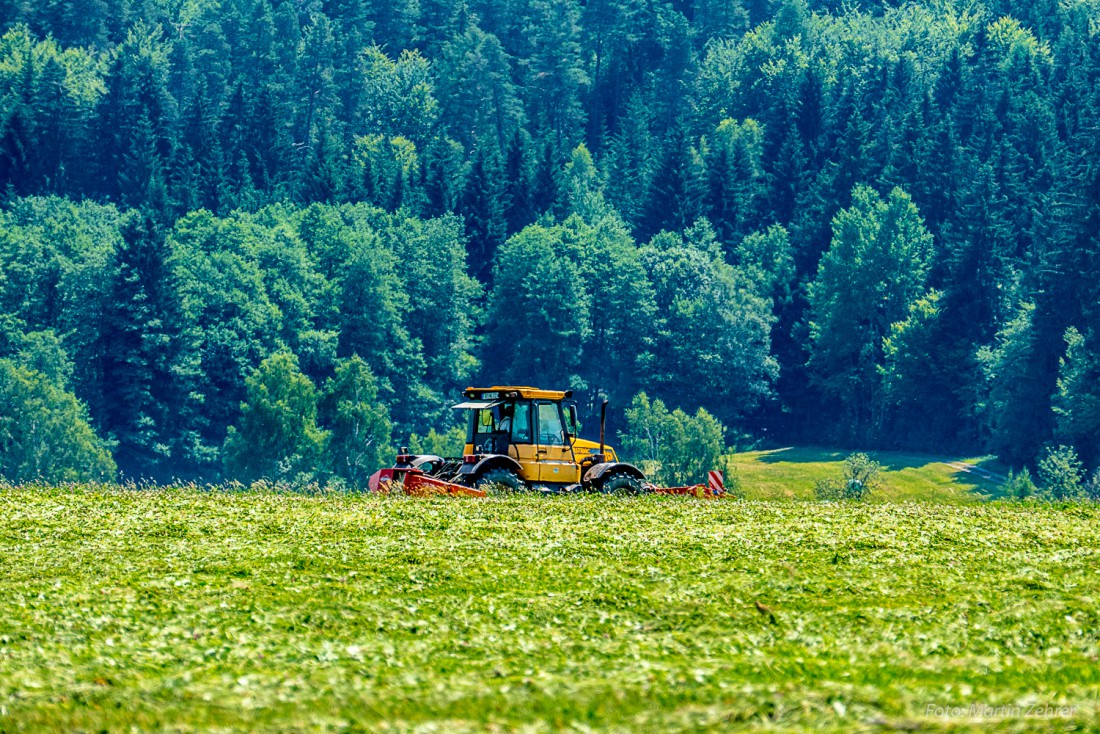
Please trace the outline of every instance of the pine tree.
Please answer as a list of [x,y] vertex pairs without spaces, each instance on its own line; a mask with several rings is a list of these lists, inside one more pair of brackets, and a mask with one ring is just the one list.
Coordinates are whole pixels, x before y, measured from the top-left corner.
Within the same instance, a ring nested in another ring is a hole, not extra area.
[[642,33],[640,17],[645,9],[639,0],[595,0],[585,3],[581,20],[586,50],[590,48],[589,76],[592,81],[586,106],[589,111],[588,141],[595,147],[599,131],[604,124],[617,128],[624,94],[629,85],[625,78],[629,73],[629,52],[638,42]]
[[530,0],[530,12],[526,27],[531,36],[531,54],[526,65],[527,108],[536,129],[544,129],[551,135],[557,149],[569,149],[584,126],[586,115],[581,102],[582,92],[589,82],[582,65],[581,56],[579,16],[574,0]]
[[[463,147],[458,143],[448,139],[433,142],[422,158],[423,163],[422,186],[426,200],[426,214],[436,216],[456,211],[464,182],[464,172],[466,168]],[[367,195],[366,200],[372,200]],[[369,185],[364,188],[370,189]]]
[[104,150],[100,156],[105,193],[134,207],[147,207],[162,217],[168,217],[167,184],[168,167],[174,153],[174,129],[178,112],[176,102],[168,90],[168,46],[159,30],[138,22],[129,32],[125,41],[112,56],[107,92],[101,103],[100,127]]
[[333,23],[335,53],[333,79],[338,101],[337,117],[344,124],[352,123],[360,108],[364,91],[361,83],[363,68],[362,50],[369,46],[373,31],[373,24],[370,19],[371,0],[325,0],[324,13]]
[[507,229],[509,234],[519,231],[532,222],[534,215],[532,183],[534,165],[531,157],[529,136],[523,130],[516,130],[508,149],[504,172],[506,184],[505,196],[507,201],[506,217],[508,225]]
[[721,122],[708,142],[705,156],[707,184],[705,211],[722,242],[731,245],[748,234],[759,218],[765,192],[762,162],[763,131],[755,121],[749,119],[740,124],[728,119]]
[[563,187],[561,179],[561,163],[558,157],[557,150],[552,141],[548,140],[544,143],[536,168],[531,199],[535,215],[549,214],[554,217],[561,213],[561,203]]
[[651,181],[642,229],[643,233],[650,236],[663,230],[682,232],[692,225],[703,214],[703,201],[705,194],[705,174],[701,158],[688,139],[685,127],[681,124],[673,128],[666,140],[664,156]]
[[418,0],[395,0],[391,2],[374,3],[374,14],[372,18],[375,28],[375,40],[379,45],[387,48],[396,55],[403,50],[415,48],[422,31],[419,24],[420,4]]
[[158,136],[155,123],[148,115],[141,115],[134,124],[127,151],[122,160],[123,168],[118,177],[118,184],[123,202],[129,206],[159,216],[164,224],[169,221],[170,215],[166,157],[162,155],[163,145],[166,141]]
[[31,186],[32,182],[30,171],[32,163],[29,116],[22,105],[16,105],[0,123],[0,186],[5,194],[26,195],[32,192]]
[[607,195],[612,204],[635,229],[639,228],[645,211],[650,182],[653,174],[655,147],[652,132],[653,114],[644,95],[637,92],[629,98],[625,112],[619,120],[620,127],[612,136],[602,161],[607,180]]
[[740,36],[748,29],[750,20],[749,14],[741,0],[694,0],[693,24],[698,30],[699,37],[703,43],[712,39],[734,38]]
[[171,306],[165,303],[167,270],[164,238],[153,221],[137,215],[130,215],[123,226],[118,271],[113,283],[97,351],[100,356],[105,396],[99,422],[118,442],[116,459],[124,476],[140,478],[163,476],[161,464],[169,459],[168,448],[171,444],[173,390],[175,381],[169,370],[170,355],[179,336],[171,332]]
[[[337,138],[329,130],[327,124],[318,129],[315,145],[310,148],[303,172],[300,198],[304,201],[328,203],[338,200],[346,190],[346,179],[344,155]],[[400,194],[391,204],[392,209],[400,206]],[[403,177],[398,177],[398,184],[403,183]]]
[[492,146],[503,152],[523,119],[523,112],[512,77],[512,62],[496,37],[480,29],[476,23],[469,23],[465,31],[444,45],[434,66],[439,80],[439,98],[445,120],[456,139],[471,148]]
[[196,86],[206,98],[206,103],[216,116],[220,116],[228,96],[231,73],[232,50],[229,45],[219,15],[229,22],[233,23],[233,14],[227,9],[222,9],[218,12],[204,12],[195,21],[197,26],[194,41],[192,45],[194,72],[196,79]]
[[505,193],[501,181],[502,177],[499,162],[478,149],[475,155],[462,197],[459,210],[465,219],[468,241],[469,263],[471,273],[482,283],[489,282],[496,253],[506,238],[507,230]]
[[185,115],[183,127],[182,146],[177,157],[177,166],[184,177],[185,184],[174,194],[184,210],[207,209],[215,213],[220,212],[227,203],[229,187],[226,172],[227,167],[219,133],[220,121],[214,105],[206,91],[205,82],[200,82],[190,108]]
[[41,36],[51,35],[65,46],[89,46],[105,49],[107,45],[107,32],[106,21],[109,16],[107,4],[104,0],[39,0],[31,5],[30,22]]
[[296,83],[296,94],[298,102],[298,112],[294,135],[295,145],[299,151],[299,170],[304,171],[309,167],[311,155],[316,155],[314,148],[319,142],[319,131],[327,128],[331,121],[332,109],[336,101],[334,80],[335,40],[331,21],[321,13],[312,17],[312,22],[304,29]]

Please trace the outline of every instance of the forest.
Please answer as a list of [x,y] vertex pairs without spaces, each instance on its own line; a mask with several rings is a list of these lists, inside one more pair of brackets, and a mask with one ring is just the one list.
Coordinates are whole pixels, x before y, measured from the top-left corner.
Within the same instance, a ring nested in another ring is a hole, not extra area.
[[453,426],[450,405],[470,383],[525,384],[575,389],[589,434],[602,396],[611,400],[613,431],[624,431],[627,409],[651,398],[693,416],[701,407],[723,424],[729,445],[805,443],[928,451],[970,449],[1025,467],[1051,447],[1068,447],[1088,469],[1100,465],[1100,8],[1098,0],[946,0],[846,3],[804,0],[0,0],[0,475],[11,481],[104,478],[217,481],[327,473],[357,485],[399,445],[443,446]]

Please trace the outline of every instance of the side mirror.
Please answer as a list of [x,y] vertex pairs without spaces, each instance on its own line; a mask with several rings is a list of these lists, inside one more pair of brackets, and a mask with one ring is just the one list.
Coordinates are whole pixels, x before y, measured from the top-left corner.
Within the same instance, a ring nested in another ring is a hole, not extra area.
[[579,421],[578,420],[577,406],[572,404],[567,405],[570,424],[566,432],[572,435],[576,435]]

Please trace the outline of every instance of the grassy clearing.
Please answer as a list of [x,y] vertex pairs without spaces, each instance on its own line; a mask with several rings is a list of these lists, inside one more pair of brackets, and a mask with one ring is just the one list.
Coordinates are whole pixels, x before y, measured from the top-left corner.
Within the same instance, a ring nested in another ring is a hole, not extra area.
[[[107,731],[390,731],[701,731],[705,730],[862,731],[945,728],[1014,731],[1099,727],[1100,508],[987,503],[971,505],[700,501],[686,498],[530,498],[436,501],[368,497],[107,490],[0,490],[0,732]],[[927,706],[1074,705],[1071,719],[999,718],[984,721],[928,716]]]
[[[871,457],[883,465],[883,476],[886,486],[872,501],[931,501],[953,503],[967,503],[1000,497],[1002,483],[996,478],[1004,475],[1007,469],[990,457],[966,458],[948,458],[901,452],[868,452]],[[733,459],[747,497],[755,499],[780,499],[787,498],[812,499],[815,482],[820,479],[841,476],[841,464],[849,452],[816,448],[785,448],[771,451],[748,452],[735,455]],[[967,466],[977,469],[967,471]]]

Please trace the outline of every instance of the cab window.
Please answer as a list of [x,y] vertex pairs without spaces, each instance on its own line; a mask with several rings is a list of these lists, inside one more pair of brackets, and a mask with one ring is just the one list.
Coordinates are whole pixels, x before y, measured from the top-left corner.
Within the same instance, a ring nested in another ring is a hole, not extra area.
[[480,409],[471,411],[471,419],[468,426],[467,435],[467,442],[476,445],[480,445],[481,441],[493,434],[497,423],[497,416],[494,415],[493,409]]
[[512,421],[511,434],[512,442],[518,444],[532,444],[531,417],[531,407],[529,403],[516,403],[514,409],[514,416]]
[[558,446],[565,445],[563,428],[559,406],[555,403],[537,403],[538,443],[542,445],[553,445]]

